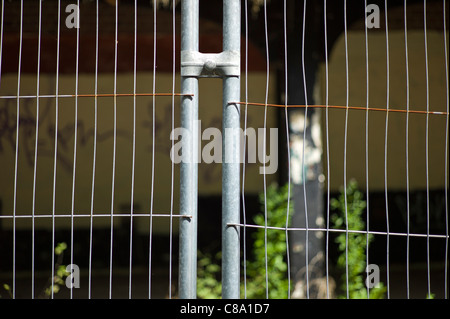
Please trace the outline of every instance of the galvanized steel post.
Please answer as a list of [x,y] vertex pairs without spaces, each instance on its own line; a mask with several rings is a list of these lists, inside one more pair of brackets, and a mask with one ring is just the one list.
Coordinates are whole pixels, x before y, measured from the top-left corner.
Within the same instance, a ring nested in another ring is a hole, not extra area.
[[[240,136],[239,132],[240,126],[240,109],[238,104],[229,103],[240,101],[240,73],[236,76],[228,76],[223,78],[223,120],[222,135],[223,139],[222,178],[222,298],[239,298],[240,294],[240,247],[239,228],[236,226],[229,226],[229,224],[239,224],[240,218]],[[240,52],[240,23],[241,19],[240,8],[240,0],[223,0],[223,50],[226,52],[235,52],[238,57]]]
[[[190,134],[185,134],[182,138],[183,159],[180,166],[180,215],[190,215],[190,218],[180,218],[179,257],[179,297],[185,299],[191,299],[196,298],[197,256],[197,206],[198,184],[198,146],[197,131],[198,109],[198,78],[195,76],[181,76],[181,93],[193,95],[191,96],[182,96],[181,101],[181,127]],[[181,24],[181,52],[186,51],[198,52],[199,26],[199,0],[183,0],[181,9],[182,13]]]
[[223,77],[222,176],[222,298],[239,298],[240,268],[240,240],[238,227],[240,215],[240,110],[239,105],[232,102],[240,102],[240,0],[223,0],[223,52],[215,54],[200,53],[198,49],[199,27],[199,0],[182,0],[181,35],[181,93],[194,95],[191,97],[183,96],[181,102],[181,121],[182,127],[187,134],[187,139],[183,135],[182,142],[183,152],[180,177],[181,181],[180,204],[181,214],[193,216],[189,218],[182,218],[180,224],[179,283],[180,298],[196,298],[197,236],[197,199],[198,191],[197,187],[198,157],[199,152],[197,123],[198,117],[198,77]]

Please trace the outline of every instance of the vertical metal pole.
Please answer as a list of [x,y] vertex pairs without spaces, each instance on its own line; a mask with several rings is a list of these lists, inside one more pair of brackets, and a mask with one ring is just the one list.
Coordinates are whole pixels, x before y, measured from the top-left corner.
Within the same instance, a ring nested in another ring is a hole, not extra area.
[[199,0],[182,0],[181,35],[181,94],[190,94],[181,98],[181,124],[183,129],[182,146],[180,207],[181,214],[192,216],[180,220],[179,286],[180,298],[196,298],[197,254],[197,191],[198,153],[198,77],[214,77],[223,76],[223,125],[222,134],[223,138],[222,167],[223,171],[222,182],[222,298],[239,298],[240,266],[240,250],[239,225],[240,197],[240,109],[238,104],[234,103],[240,101],[240,71],[239,67],[240,45],[240,0],[224,0],[223,5],[224,12],[223,37],[223,52],[219,54],[203,54],[199,52]]
[[[222,135],[223,139],[222,168],[222,297],[225,299],[237,299],[240,295],[240,247],[239,228],[236,226],[227,226],[230,224],[239,224],[240,214],[240,137],[239,133],[240,123],[240,110],[239,105],[229,103],[240,101],[240,76],[225,76],[223,79],[223,124]],[[223,0],[223,51],[235,51],[238,55],[240,51],[240,22],[241,18],[240,9],[240,0]]]
[[[198,144],[197,131],[198,109],[198,81],[197,77],[181,77],[181,94],[193,94],[189,97],[183,96],[181,99],[181,127],[190,134],[182,136],[182,150],[187,160],[182,160],[180,170],[180,213],[183,215],[190,215],[192,218],[180,218],[180,224],[179,267],[179,297],[185,299],[196,299],[197,256],[197,198]],[[198,51],[199,27],[199,0],[182,0],[181,37],[181,51]]]

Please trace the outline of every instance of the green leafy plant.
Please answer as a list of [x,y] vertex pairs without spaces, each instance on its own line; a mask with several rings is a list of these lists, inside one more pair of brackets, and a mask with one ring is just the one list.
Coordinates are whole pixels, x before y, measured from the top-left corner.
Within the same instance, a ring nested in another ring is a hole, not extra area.
[[[279,299],[288,297],[288,282],[286,256],[286,235],[284,230],[280,229],[267,229],[267,268],[270,274],[268,277],[268,284],[269,298],[274,298]],[[266,298],[266,277],[265,273],[266,255],[266,228],[258,228],[254,234],[254,240],[251,260],[247,260],[246,267],[246,292],[247,298]],[[198,266],[197,295],[200,298],[220,298],[222,286],[220,281],[221,263],[221,253],[214,255],[199,252]],[[267,187],[267,226],[276,227],[285,227],[287,215],[288,185],[281,187],[275,184]],[[255,225],[266,226],[265,213],[259,213],[254,218]],[[259,199],[262,211],[266,211],[264,204],[265,200],[264,194],[260,194]],[[244,296],[244,278],[241,279],[241,295]],[[290,205],[289,216],[291,215],[292,209],[292,205]]]
[[[52,293],[52,287],[54,295],[59,292],[61,286],[65,285],[65,278],[71,274],[66,270],[66,266],[62,264],[63,256],[64,252],[67,248],[67,244],[64,242],[60,242],[62,243],[58,243],[54,250],[57,259],[55,267],[55,275],[53,278],[49,278],[45,288],[42,291],[39,296],[39,298],[49,298]],[[8,294],[11,299],[14,297],[11,291],[11,288],[8,284],[4,283],[3,288]],[[1,294],[0,298],[2,298]]]
[[[347,298],[347,288],[350,299],[367,299],[367,291],[364,278],[366,263],[367,234],[350,232],[348,234],[342,233],[336,237],[336,241],[340,254],[337,261],[337,267],[343,272],[341,288],[344,293],[339,298]],[[345,192],[342,190],[338,198],[331,201],[331,208],[337,210],[338,214],[332,215],[331,219],[334,228],[341,229],[346,229],[346,223],[349,230],[360,231],[365,231],[365,223],[362,217],[362,213],[366,210],[366,202],[363,198],[363,194],[358,189],[357,181],[351,180],[347,187],[347,215],[346,217]],[[386,288],[381,281],[377,286],[371,289],[369,295],[370,299],[376,299],[383,298]],[[368,241],[369,243],[373,241],[373,235],[369,234]],[[347,285],[347,278],[346,265],[348,265],[348,288]]]
[[[3,283],[3,288],[8,294],[11,299],[13,298],[13,297],[10,286],[9,285],[5,283],[4,285]],[[1,298],[2,298],[1,294],[0,297]]]
[[221,252],[218,253],[212,257],[211,254],[198,251],[197,274],[197,297],[201,299],[205,299],[220,298],[221,294],[222,286],[219,279],[221,270],[220,262],[221,264]]
[[65,286],[65,278],[71,274],[66,271],[66,266],[62,264],[64,252],[67,248],[67,244],[64,242],[60,242],[62,243],[58,243],[54,250],[57,259],[55,267],[55,274],[53,278],[49,278],[47,285],[40,297],[45,298],[49,298],[52,293],[53,288],[53,294],[59,293],[61,286]]
[[431,294],[427,294],[426,299],[435,299],[435,294],[433,293],[429,293]]
[[[247,262],[247,298],[266,298],[266,249],[267,251],[267,270],[271,276],[268,276],[268,298],[279,299],[288,298],[289,284],[287,271],[286,254],[286,234],[284,230],[278,229],[272,229],[258,228],[254,234],[253,255],[253,259]],[[261,213],[255,216],[254,221],[258,226],[286,227],[286,218],[290,219],[293,207],[293,203],[290,204],[288,217],[287,215],[288,193],[288,183],[280,188],[277,184],[273,184],[268,187],[266,196],[267,200],[267,225],[265,214]],[[265,199],[264,194],[260,194],[259,198],[261,206],[261,210],[265,211]]]

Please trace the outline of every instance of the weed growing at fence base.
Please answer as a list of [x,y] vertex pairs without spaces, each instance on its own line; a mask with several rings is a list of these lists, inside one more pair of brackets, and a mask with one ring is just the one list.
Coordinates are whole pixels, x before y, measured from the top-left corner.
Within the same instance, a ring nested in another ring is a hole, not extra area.
[[197,297],[201,299],[216,299],[220,298],[221,294],[222,287],[220,279],[221,267],[221,254],[220,252],[213,256],[209,253],[203,253],[200,251],[198,251],[197,274]]
[[[365,285],[364,277],[366,266],[367,235],[362,233],[354,233],[350,232],[346,237],[346,233],[341,233],[336,239],[340,253],[337,262],[338,269],[343,272],[341,288],[343,292],[340,298],[347,298],[347,288],[350,299],[367,299],[367,289]],[[343,189],[338,198],[331,201],[331,208],[337,210],[337,214],[332,215],[331,219],[334,228],[340,229],[344,229],[347,221],[348,230],[365,231],[365,223],[361,215],[365,210],[366,206],[366,202],[363,198],[363,194],[358,189],[357,181],[351,180],[347,187],[347,217],[346,214],[345,195]],[[376,299],[383,298],[386,288],[381,282],[375,287],[370,290],[370,299]],[[373,235],[369,234],[369,245],[373,240]],[[348,265],[348,288],[347,283],[346,265]]]
[[[53,289],[53,294],[57,294],[62,286],[65,285],[65,278],[71,274],[66,270],[66,266],[62,264],[64,251],[67,249],[67,245],[64,241],[60,243],[58,243],[54,250],[54,253],[57,258],[55,268],[55,273],[53,278],[51,277],[49,278],[45,287],[38,296],[39,299],[49,299],[52,295],[52,291]],[[3,290],[7,292],[9,298],[13,299],[13,295],[11,287],[9,284],[3,283]],[[2,296],[0,293],[0,300]]]
[[[241,296],[247,296],[247,298],[266,298],[266,275],[265,271],[266,259],[266,249],[267,251],[268,287],[269,298],[278,299],[287,298],[289,289],[286,258],[286,235],[284,230],[267,229],[267,241],[264,228],[258,228],[254,234],[254,240],[251,259],[246,261],[246,278],[241,278]],[[220,298],[221,290],[220,274],[221,254],[212,255],[199,252],[197,288],[197,294],[199,298]],[[289,214],[287,217],[288,185],[281,187],[275,184],[267,187],[267,226],[282,227],[286,227],[286,217],[290,218],[292,210],[292,205],[290,205]],[[255,216],[254,221],[255,225],[266,226],[266,219],[264,213],[260,213]],[[265,211],[265,201],[264,194],[260,194],[261,211]],[[246,291],[244,291],[244,279],[246,282]]]
[[[286,257],[287,251],[286,238],[286,234],[284,230],[267,229],[267,240],[266,237],[266,230],[259,227],[255,234],[253,248],[253,259],[247,262],[247,298],[266,298],[266,275],[265,271],[266,261],[266,252],[267,250],[268,292],[268,297],[272,299],[280,299],[287,298],[290,289],[288,279]],[[279,188],[278,184],[273,184],[267,188],[267,225],[264,213],[257,214],[254,219],[255,224],[262,226],[286,227],[286,218],[290,219],[293,206],[291,200],[289,209],[289,213],[287,217],[288,193],[288,184]],[[265,210],[265,201],[264,194],[260,194],[261,211]]]

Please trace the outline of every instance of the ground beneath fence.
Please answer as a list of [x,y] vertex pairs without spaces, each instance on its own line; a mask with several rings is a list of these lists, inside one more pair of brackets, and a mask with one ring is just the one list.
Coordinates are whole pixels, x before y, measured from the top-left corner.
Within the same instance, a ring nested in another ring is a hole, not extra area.
[[[427,297],[428,277],[426,264],[410,264],[410,299],[423,299]],[[407,297],[406,292],[406,265],[391,265],[390,274],[390,298],[395,299],[403,299]],[[152,269],[151,297],[155,299],[164,299],[169,298],[169,269],[161,267]],[[133,299],[147,299],[149,295],[149,284],[148,269],[140,268],[133,269],[131,289]],[[116,299],[129,299],[129,269],[113,269],[112,291],[111,298]],[[109,299],[109,269],[95,271],[92,276],[91,287],[91,299]],[[444,299],[444,283],[445,279],[444,264],[432,264],[430,276],[430,288],[436,299]],[[16,298],[21,299],[31,298],[31,273],[20,272],[16,274]],[[86,273],[81,272],[80,288],[72,290],[73,299],[89,299],[89,279]],[[38,271],[35,275],[35,298],[47,298],[43,292],[48,285],[49,276]],[[54,295],[55,299],[65,299],[70,298],[70,290],[62,285],[60,292]],[[177,298],[176,286],[178,281],[178,276],[175,269],[172,275],[172,297]],[[6,283],[11,285],[11,274],[0,274],[0,284]],[[381,269],[381,279],[386,285],[386,271]],[[0,295],[4,298],[9,298],[7,292],[2,288]]]

